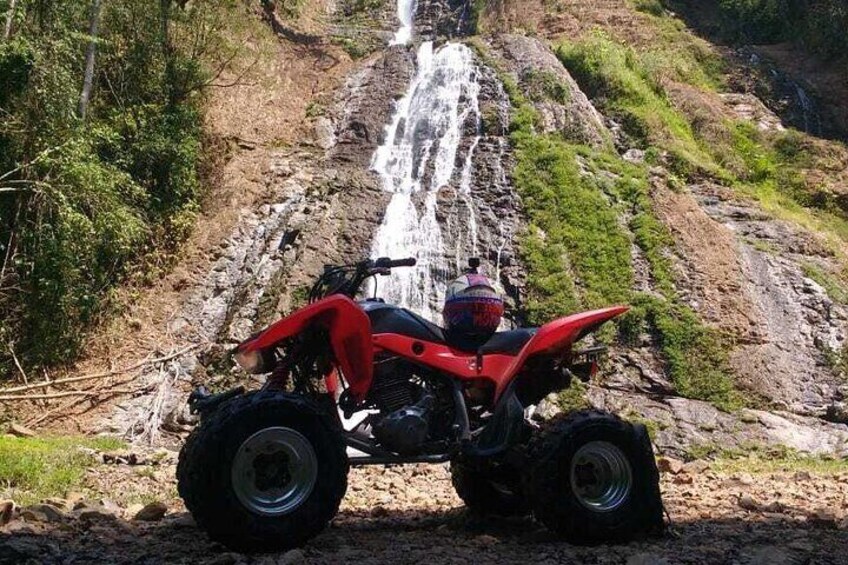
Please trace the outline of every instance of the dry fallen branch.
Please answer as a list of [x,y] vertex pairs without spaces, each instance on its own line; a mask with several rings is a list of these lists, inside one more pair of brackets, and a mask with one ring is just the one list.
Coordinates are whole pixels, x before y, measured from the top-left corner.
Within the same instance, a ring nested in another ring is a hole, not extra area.
[[[48,381],[4,389],[0,389],[0,394],[18,393],[45,387],[87,381],[115,376],[131,372],[150,365],[154,365],[160,363],[179,357],[192,350],[200,346],[200,344],[195,344],[184,348],[174,353],[155,359],[143,361],[124,369],[112,370],[104,372]],[[13,398],[24,398],[22,397],[10,397]],[[1,400],[7,397],[0,397]]]
[[20,373],[22,377],[25,386],[29,385],[27,376],[20,363],[17,357],[11,344],[10,343],[8,347],[16,367]]
[[106,394],[133,394],[145,388],[136,390],[126,389],[112,389],[92,391],[83,391],[77,390],[43,394],[22,395],[0,396],[0,401],[24,401],[45,400],[69,397],[74,396],[98,396]]

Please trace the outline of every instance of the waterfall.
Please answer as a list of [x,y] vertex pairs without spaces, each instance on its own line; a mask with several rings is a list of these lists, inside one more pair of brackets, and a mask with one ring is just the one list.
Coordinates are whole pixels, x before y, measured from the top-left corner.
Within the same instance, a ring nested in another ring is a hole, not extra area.
[[417,0],[398,0],[397,15],[401,23],[401,27],[397,30],[393,40],[390,43],[390,45],[406,45],[412,38],[413,25]]
[[[455,248],[457,257],[465,249],[477,251],[477,222],[471,195],[474,153],[480,140],[480,121],[478,70],[471,50],[463,44],[447,43],[435,50],[432,40],[420,44],[417,55],[417,71],[404,97],[398,101],[394,116],[386,129],[384,142],[373,155],[371,168],[380,175],[384,190],[393,193],[382,223],[377,232],[372,248],[372,257],[388,256],[393,258],[416,257],[419,264],[414,268],[396,269],[391,278],[381,283],[381,295],[388,301],[411,309],[430,319],[436,320],[434,306],[442,301],[448,277],[455,273],[446,256],[446,250]],[[466,207],[461,239],[446,242],[438,219],[439,191],[452,186]],[[465,125],[471,119],[476,129],[476,136],[459,159]],[[398,0],[399,13],[412,4],[406,0]],[[457,161],[463,164],[457,176]]]

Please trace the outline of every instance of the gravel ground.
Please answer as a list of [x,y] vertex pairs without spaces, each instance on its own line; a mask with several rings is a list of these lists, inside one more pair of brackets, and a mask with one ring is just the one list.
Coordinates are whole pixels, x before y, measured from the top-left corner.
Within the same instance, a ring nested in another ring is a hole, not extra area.
[[[251,563],[274,564],[313,563],[319,564],[358,563],[579,563],[640,565],[657,564],[848,564],[848,474],[815,474],[789,471],[767,474],[725,473],[692,466],[663,475],[663,493],[673,524],[671,533],[662,539],[620,546],[576,547],[558,541],[530,519],[487,519],[470,515],[453,492],[447,468],[419,466],[353,469],[349,489],[341,511],[331,527],[302,549],[278,555],[242,556],[208,540],[197,528],[174,495],[172,464],[165,462],[151,472],[138,473],[132,466],[100,466],[89,479],[91,489],[113,497],[102,512],[71,512],[54,519],[19,514],[0,531],[0,563]],[[168,515],[152,523],[132,519],[128,491],[142,490],[144,499],[158,498],[168,506]]]

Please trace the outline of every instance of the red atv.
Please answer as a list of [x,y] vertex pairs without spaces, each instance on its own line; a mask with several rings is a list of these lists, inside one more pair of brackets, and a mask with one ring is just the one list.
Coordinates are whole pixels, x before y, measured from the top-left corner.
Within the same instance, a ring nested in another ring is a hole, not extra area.
[[[573,344],[628,309],[621,306],[567,316],[539,327],[500,332],[475,349],[453,343],[441,328],[409,311],[374,298],[355,302],[364,281],[377,275],[389,275],[392,268],[414,266],[415,259],[393,260],[384,258],[348,266],[328,267],[310,291],[309,304],[239,345],[234,358],[248,372],[270,374],[261,391],[246,393],[241,389],[214,395],[200,389],[189,400],[192,410],[201,414],[201,422],[182,450],[177,472],[179,492],[198,524],[214,539],[240,551],[282,550],[300,545],[323,530],[336,513],[347,488],[347,475],[351,465],[449,462],[456,492],[472,510],[503,515],[530,514],[572,543],[587,544],[628,540],[664,529],[657,469],[646,428],[597,411],[580,411],[542,429],[529,418],[533,407],[551,392],[568,388],[574,378],[588,381],[604,348],[574,351]],[[340,412],[349,420],[357,413],[359,422],[346,431]]]

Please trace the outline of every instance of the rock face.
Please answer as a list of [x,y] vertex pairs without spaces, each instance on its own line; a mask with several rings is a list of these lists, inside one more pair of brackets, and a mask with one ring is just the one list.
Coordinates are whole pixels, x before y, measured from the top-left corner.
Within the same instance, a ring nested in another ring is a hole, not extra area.
[[686,458],[693,449],[701,447],[712,447],[720,449],[744,449],[753,445],[776,447],[787,447],[804,453],[842,457],[848,456],[848,427],[823,421],[817,418],[801,416],[787,412],[773,412],[747,409],[731,414],[719,410],[707,402],[675,397],[654,397],[605,389],[600,387],[591,387],[589,395],[592,404],[602,409],[614,411],[628,417],[634,417],[652,422],[657,427],[653,440],[659,452],[673,454]]
[[492,39],[491,44],[497,59],[503,67],[522,88],[527,96],[532,100],[541,117],[542,129],[545,133],[558,132],[570,141],[596,146],[601,146],[611,141],[611,136],[604,125],[603,118],[579,87],[565,68],[547,46],[536,38],[518,35],[502,34]]
[[[701,402],[676,397],[651,335],[638,347],[612,353],[610,377],[589,395],[595,405],[659,422],[662,428],[656,439],[659,449],[681,455],[689,448],[708,442],[730,447],[753,442],[788,445],[807,453],[848,453],[848,410],[844,405],[848,384],[826,365],[830,355],[845,348],[848,310],[828,298],[826,290],[808,276],[808,265],[831,271],[836,263],[822,243],[710,184],[694,185],[679,193],[668,189],[661,174],[654,174],[653,196],[657,215],[675,236],[675,270],[679,295],[709,324],[735,338],[730,360],[739,384],[776,412],[750,411],[729,415]],[[370,255],[391,195],[371,167],[375,151],[386,140],[387,126],[416,73],[416,44],[388,46],[351,74],[324,114],[314,121],[315,140],[275,155],[263,178],[267,190],[259,207],[243,211],[238,227],[212,251],[215,265],[188,290],[168,329],[185,343],[214,343],[160,365],[139,378],[149,393],[123,401],[104,428],[144,441],[161,441],[161,432],[184,433],[193,423],[184,410],[185,394],[192,380],[205,381],[229,370],[223,351],[299,305],[305,289],[326,263],[349,263]],[[523,228],[522,205],[509,180],[513,162],[508,136],[510,102],[495,70],[474,56],[477,110],[464,113],[452,175],[437,191],[437,218],[445,244],[443,278],[448,281],[473,253],[494,267],[514,306],[519,305],[524,278],[516,243]],[[537,38],[504,34],[487,39],[487,51],[498,71],[507,73],[539,111],[542,130],[581,144],[618,149],[625,160],[644,162],[644,153],[618,138],[549,48]],[[454,0],[419,0],[415,39],[421,41],[461,36],[469,32],[469,2]],[[719,109],[738,119],[749,119],[764,129],[779,129],[781,122],[750,94],[725,96]],[[638,290],[653,292],[649,267],[635,243],[632,254]],[[476,217],[477,249],[467,245],[468,217]],[[428,183],[434,172],[425,168],[417,173]]]
[[383,142],[388,117],[393,113],[396,100],[405,92],[415,68],[415,52],[412,47],[399,45],[388,48],[379,56],[349,78],[344,89],[337,97],[336,108],[336,134],[339,144],[329,153],[334,160],[357,166],[364,170],[368,170],[374,150]]
[[820,242],[787,223],[767,216],[750,205],[736,200],[727,191],[707,185],[691,187],[705,213],[737,241],[741,280],[736,295],[750,305],[747,315],[751,323],[750,339],[743,339],[731,356],[732,365],[742,385],[767,399],[774,406],[798,414],[822,417],[848,393],[848,384],[826,365],[826,354],[843,350],[848,334],[848,309],[828,298],[827,291],[805,273],[805,265],[817,265],[824,270],[833,268],[831,254]]

